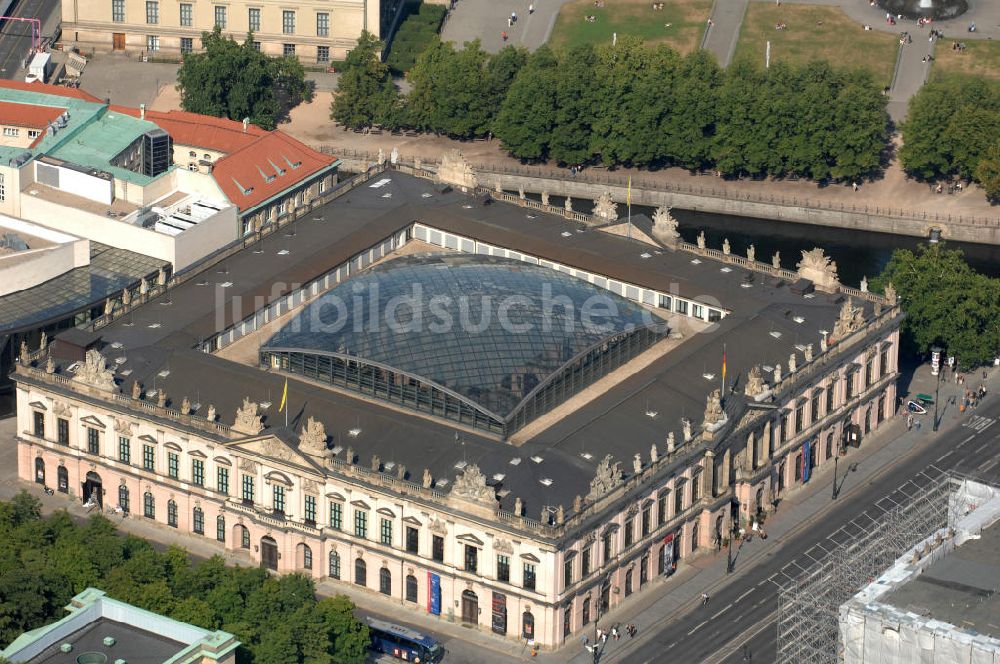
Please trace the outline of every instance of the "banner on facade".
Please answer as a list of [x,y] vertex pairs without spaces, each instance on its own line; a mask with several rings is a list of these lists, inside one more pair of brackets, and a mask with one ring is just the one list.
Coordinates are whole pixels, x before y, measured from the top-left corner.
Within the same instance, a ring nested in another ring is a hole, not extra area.
[[661,559],[660,563],[661,569],[661,574],[670,575],[674,572],[675,552],[675,537],[674,533],[670,533],[664,538],[664,542],[661,553]]
[[441,588],[439,575],[428,572],[428,612],[439,616],[441,612]]
[[507,618],[506,597],[503,593],[493,592],[492,599],[492,631],[498,634],[506,634],[507,630]]
[[803,443],[802,462],[802,479],[803,483],[808,482],[811,476],[811,454],[812,440],[807,440]]

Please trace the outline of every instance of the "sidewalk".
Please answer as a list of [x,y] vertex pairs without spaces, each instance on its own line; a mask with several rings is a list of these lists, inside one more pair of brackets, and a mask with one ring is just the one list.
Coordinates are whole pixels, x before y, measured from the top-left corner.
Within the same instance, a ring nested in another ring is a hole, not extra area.
[[720,66],[727,67],[731,62],[741,30],[743,20],[750,0],[716,0],[713,6],[709,24],[703,42],[703,48],[714,54]]
[[[446,661],[494,664],[531,659],[527,645],[498,637],[485,629],[475,630],[388,599],[373,592],[360,591],[349,584],[324,579],[317,582],[317,590],[324,595],[347,594],[364,613],[371,613],[433,633],[451,655]],[[651,579],[650,588],[635,595],[600,618],[603,626],[617,622],[634,623],[639,629],[639,639],[655,632],[658,626],[699,602],[702,592],[712,593],[736,576],[726,574],[727,557],[724,550],[681,565],[674,576]],[[821,512],[831,507],[832,466],[825,464],[815,470],[811,482],[783,496],[779,509],[767,519],[768,541],[764,543],[757,539],[746,545],[737,564],[736,575],[752,569],[755,563],[806,525],[822,517]],[[844,473],[849,464],[857,464],[857,472],[847,473],[840,492],[842,497],[870,480],[932,437],[930,416],[925,416],[923,426],[907,432],[903,417],[893,417],[865,440],[861,448],[850,450],[840,473]],[[46,514],[64,508],[75,517],[86,518],[90,513],[77,502],[43,494],[38,485],[16,479],[16,449],[12,442],[15,432],[15,419],[0,420],[0,453],[0,499],[6,500],[24,488],[41,500]],[[221,554],[229,564],[254,565],[250,557],[240,552],[220,552],[213,539],[180,532],[142,518],[110,517],[120,529],[156,543],[181,546],[198,558]],[[582,649],[581,633],[574,635],[559,651],[538,653],[537,662],[590,664],[593,656]],[[971,377],[966,386],[956,386],[950,378],[940,383],[941,429],[949,429],[960,421],[957,407],[946,406],[949,396],[960,396],[965,387],[979,386],[979,378]],[[935,382],[926,365],[920,367],[908,387],[909,393],[934,393]],[[615,661],[616,651],[630,641],[609,645],[604,661]],[[991,381],[997,371],[990,369]]]

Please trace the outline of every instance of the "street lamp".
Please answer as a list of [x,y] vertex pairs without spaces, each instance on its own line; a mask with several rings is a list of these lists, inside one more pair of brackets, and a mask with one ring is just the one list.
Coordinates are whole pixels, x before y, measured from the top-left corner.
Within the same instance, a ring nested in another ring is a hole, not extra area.
[[943,349],[939,346],[935,344],[931,349],[932,357],[932,372],[937,376],[936,384],[934,410],[934,416],[932,428],[934,432],[938,431],[939,424],[938,413],[938,407],[941,372],[941,364]]
[[601,612],[603,604],[603,590],[606,583],[608,587],[609,597],[609,605],[610,603],[610,593],[618,594],[618,589],[612,586],[611,582],[612,572],[608,571],[604,581],[600,584],[596,600],[596,619],[594,623],[594,640],[592,653],[594,664],[598,664],[602,655],[606,641],[602,642],[598,635],[599,624],[602,614]]

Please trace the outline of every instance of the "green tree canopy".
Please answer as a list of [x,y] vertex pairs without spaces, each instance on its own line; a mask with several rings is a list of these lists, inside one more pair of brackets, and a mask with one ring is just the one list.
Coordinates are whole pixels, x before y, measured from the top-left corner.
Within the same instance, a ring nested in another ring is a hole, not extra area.
[[339,80],[336,94],[331,105],[331,117],[344,126],[351,129],[359,129],[379,125],[386,126],[394,123],[398,111],[399,98],[388,67],[380,58],[383,44],[373,35],[364,30],[355,47],[349,53]]
[[983,188],[988,198],[994,202],[1000,202],[1000,140],[997,140],[987,151],[980,160],[976,168],[975,174],[975,178]]
[[933,344],[940,344],[966,368],[991,362],[1000,349],[1000,281],[974,272],[965,261],[961,250],[949,250],[941,244],[922,245],[914,252],[903,249],[895,250],[883,273],[871,283],[873,288],[881,292],[890,281],[898,291],[906,315],[902,329],[904,343],[910,353],[925,355]]
[[203,51],[186,55],[178,73],[178,88],[181,94],[181,105],[184,110],[238,121],[245,118],[266,129],[274,129],[290,108],[309,98],[310,88],[305,80],[305,70],[295,57],[270,57],[255,49],[251,34],[241,44],[223,35],[217,26],[213,32],[205,32],[202,36]]
[[491,96],[495,82],[487,73],[488,55],[477,41],[467,42],[459,52],[449,43],[440,42],[431,46],[419,56],[408,78],[413,87],[407,98],[407,123],[417,128],[458,138],[470,138],[486,135],[490,130],[497,104]]
[[553,127],[555,123],[557,82],[556,73],[558,63],[548,46],[543,46],[530,56],[526,66],[520,69],[504,100],[494,124],[494,131],[504,148],[512,155],[520,159],[531,160],[543,159],[547,156]]

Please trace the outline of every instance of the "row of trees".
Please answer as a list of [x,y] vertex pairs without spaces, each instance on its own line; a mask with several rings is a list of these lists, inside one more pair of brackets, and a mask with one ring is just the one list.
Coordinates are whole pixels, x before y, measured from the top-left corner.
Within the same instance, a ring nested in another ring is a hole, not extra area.
[[932,83],[924,86],[911,101],[907,120],[902,126],[904,145],[900,151],[900,159],[907,173],[926,180],[948,177],[977,180],[983,187],[991,199],[1000,199],[1000,85],[977,79],[959,79]]
[[991,363],[1000,351],[1000,279],[988,277],[971,270],[960,250],[951,250],[940,244],[922,245],[915,252],[903,249],[895,250],[883,273],[872,282],[872,288],[880,292],[890,282],[896,287],[906,314],[902,328],[903,351],[913,355],[924,356],[933,344],[941,344],[965,368]]
[[42,519],[39,500],[23,492],[9,502],[0,502],[0,644],[7,644],[23,632],[62,618],[70,598],[90,585],[100,588],[116,599],[208,629],[220,629],[233,633],[243,644],[236,655],[238,663],[291,664],[304,661],[331,664],[363,664],[369,640],[367,627],[353,616],[353,603],[345,596],[316,600],[314,581],[298,574],[271,577],[266,571],[255,568],[227,567],[219,556],[193,565],[186,551],[175,547],[159,553],[147,542],[134,536],[121,537],[107,519],[97,515],[80,526],[64,510]]
[[379,42],[368,34],[351,53],[331,110],[333,119],[348,127],[410,128],[465,139],[495,134],[513,156],[527,160],[551,159],[564,164],[602,162],[607,165],[654,166],[676,165],[691,169],[716,169],[726,174],[795,175],[817,179],[855,179],[878,170],[889,137],[885,96],[867,72],[839,70],[819,61],[800,67],[776,65],[766,71],[744,62],[723,71],[709,54],[699,51],[682,57],[668,47],[646,48],[638,38],[620,38],[616,45],[582,45],[559,54],[544,46],[531,54],[512,46],[490,56],[474,41],[457,50],[451,44],[438,42],[423,52],[409,73],[410,93],[399,95],[385,66],[378,61]]

